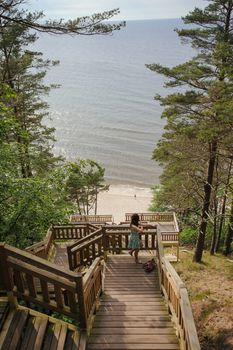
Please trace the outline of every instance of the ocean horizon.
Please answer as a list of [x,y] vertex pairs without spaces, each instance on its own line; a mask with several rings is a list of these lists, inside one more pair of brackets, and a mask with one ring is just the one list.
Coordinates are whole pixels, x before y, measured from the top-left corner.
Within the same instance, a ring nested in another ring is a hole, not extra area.
[[45,122],[50,126],[55,127],[57,141],[54,146],[55,153],[63,156],[68,160],[74,161],[78,158],[97,160],[105,169],[106,181],[111,184],[122,184],[140,187],[149,187],[158,183],[162,170],[152,158],[153,151],[162,134],[165,121],[161,119],[162,108],[154,98],[155,94],[165,94],[163,77],[157,75],[146,68],[144,64],[157,63],[169,66],[174,66],[187,60],[193,55],[193,51],[189,46],[181,44],[178,35],[174,32],[174,28],[184,26],[179,19],[151,20],[128,21],[126,27],[109,36],[74,37],[47,35],[41,34],[35,46],[36,50],[43,52],[45,59],[60,60],[60,65],[51,68],[46,77],[45,82],[49,84],[60,84],[61,88],[53,90],[45,98],[50,107],[49,111],[51,119]]

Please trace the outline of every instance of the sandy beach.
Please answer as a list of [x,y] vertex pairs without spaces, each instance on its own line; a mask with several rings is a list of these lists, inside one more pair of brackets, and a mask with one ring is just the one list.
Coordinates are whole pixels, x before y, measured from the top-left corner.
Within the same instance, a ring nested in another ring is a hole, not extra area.
[[117,224],[125,220],[125,213],[147,212],[152,198],[152,193],[150,188],[145,188],[135,187],[124,185],[111,185],[108,192],[100,193],[98,196],[98,207],[97,214],[100,215],[105,214],[109,214],[113,215],[114,222]]

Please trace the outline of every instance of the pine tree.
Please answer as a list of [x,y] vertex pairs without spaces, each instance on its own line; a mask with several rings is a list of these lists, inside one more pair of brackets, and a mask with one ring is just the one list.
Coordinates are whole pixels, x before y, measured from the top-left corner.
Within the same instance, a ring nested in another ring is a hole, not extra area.
[[0,0],[0,22],[7,26],[14,24],[19,24],[23,28],[33,29],[37,31],[55,34],[63,34],[86,35],[111,34],[114,30],[118,30],[125,26],[125,22],[108,24],[105,22],[119,13],[119,8],[101,13],[97,13],[90,16],[78,17],[73,20],[64,21],[63,19],[57,20],[48,20],[44,21],[40,20],[44,17],[43,11],[32,14],[24,9],[20,11],[18,10],[23,8],[26,2],[25,0]]
[[[55,161],[51,151],[51,146],[54,139],[53,135],[54,129],[43,125],[42,120],[48,114],[47,109],[47,103],[42,101],[41,96],[49,92],[50,87],[43,84],[43,79],[46,73],[46,69],[51,65],[56,64],[56,62],[44,61],[41,53],[35,52],[28,50],[27,46],[34,43],[37,35],[29,33],[29,29],[24,27],[17,23],[7,25],[3,21],[0,26],[0,79],[4,84],[8,84],[14,93],[10,103],[15,122],[16,123],[7,137],[9,143],[14,142],[17,146],[17,151],[22,177],[30,177],[37,172],[48,170],[49,166]],[[33,18],[39,18],[36,14]]]
[[[204,247],[206,230],[210,209],[213,182],[217,159],[226,148],[227,142],[232,146],[233,114],[232,106],[233,82],[233,5],[233,0],[210,0],[208,6],[203,10],[196,8],[183,19],[185,24],[189,25],[188,29],[176,30],[184,42],[190,42],[197,51],[197,55],[187,62],[172,68],[164,67],[158,64],[147,65],[149,69],[163,75],[168,79],[165,87],[186,89],[186,92],[177,92],[164,98],[160,96],[155,97],[167,108],[165,114],[169,122],[168,128],[176,128],[176,133],[178,138],[180,124],[188,129],[192,129],[198,142],[205,146],[204,154],[208,154],[208,159],[206,165],[206,174],[204,180],[202,205],[196,249],[193,260],[197,262],[201,261]],[[202,154],[198,157],[201,161]]]
[[104,178],[105,169],[96,162],[92,160],[87,159],[87,160],[80,159],[75,163],[69,162],[66,166],[67,172],[65,181],[66,187],[67,192],[69,195],[70,200],[76,204],[79,214],[83,214],[88,215],[92,209],[96,215],[97,212],[97,206],[98,194],[103,191],[107,191],[109,189],[109,185],[105,185]]

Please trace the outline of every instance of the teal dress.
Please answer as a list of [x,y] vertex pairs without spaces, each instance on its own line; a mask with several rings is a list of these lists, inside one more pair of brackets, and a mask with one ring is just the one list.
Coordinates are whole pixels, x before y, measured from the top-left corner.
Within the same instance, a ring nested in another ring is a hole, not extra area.
[[131,233],[129,239],[128,249],[140,249],[140,245],[141,241],[140,240],[140,236],[138,232],[136,231],[131,231]]

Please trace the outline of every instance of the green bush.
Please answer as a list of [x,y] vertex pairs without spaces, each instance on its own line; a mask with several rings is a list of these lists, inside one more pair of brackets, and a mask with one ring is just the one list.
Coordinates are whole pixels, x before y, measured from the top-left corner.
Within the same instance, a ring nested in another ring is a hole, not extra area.
[[197,236],[197,230],[190,227],[184,227],[181,232],[180,235],[180,243],[181,245],[185,245],[194,246],[196,244]]

